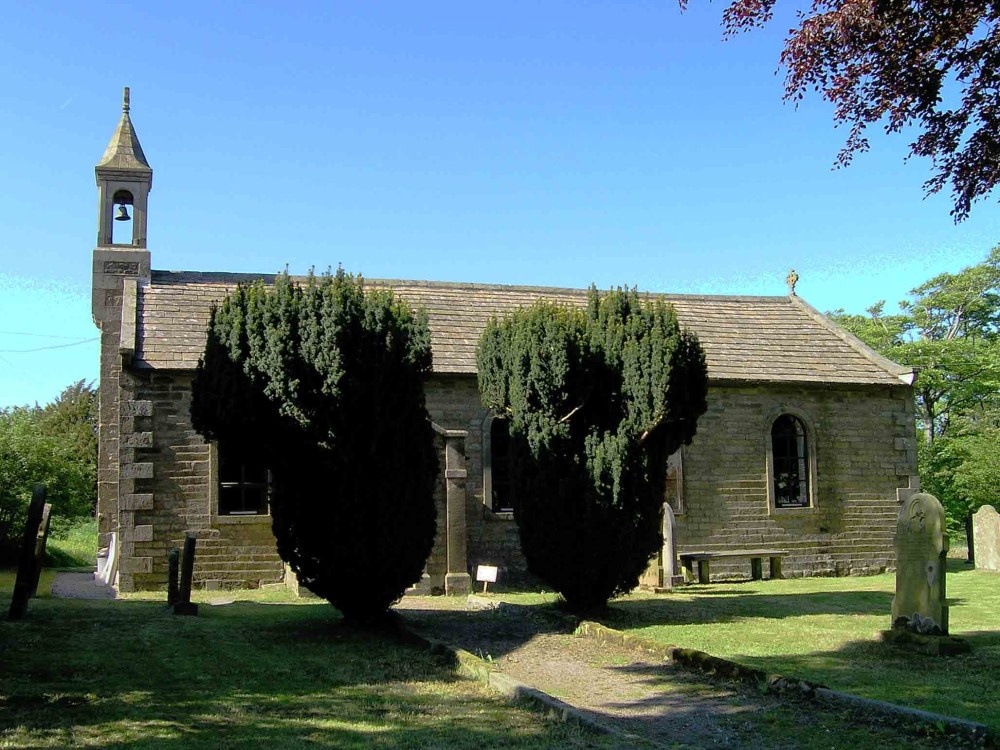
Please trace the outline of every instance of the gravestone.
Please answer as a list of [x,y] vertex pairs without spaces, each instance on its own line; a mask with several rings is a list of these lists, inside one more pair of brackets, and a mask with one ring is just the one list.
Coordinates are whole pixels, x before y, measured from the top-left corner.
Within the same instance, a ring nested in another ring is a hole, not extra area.
[[9,620],[20,620],[27,612],[27,605],[37,578],[36,568],[41,564],[36,557],[36,541],[41,524],[45,506],[46,488],[42,485],[36,483],[29,507],[23,535],[18,568],[9,611]]
[[973,514],[970,510],[966,515],[964,522],[967,547],[967,564],[974,564],[974,549],[973,526]]
[[672,507],[664,502],[662,528],[663,544],[656,556],[652,558],[646,570],[640,578],[640,586],[652,589],[657,592],[669,591],[684,579],[678,575],[678,563],[676,537],[676,522]]
[[664,510],[662,530],[663,538],[663,544],[661,554],[662,584],[663,588],[671,589],[683,580],[679,570],[676,535],[676,522],[674,513],[672,508],[668,503],[664,503]]
[[898,517],[895,542],[896,564],[896,589],[891,611],[893,629],[904,629],[924,635],[946,635],[948,631],[948,609],[945,596],[946,590],[945,584],[946,558],[948,547],[944,509],[934,496],[924,493],[916,493],[903,503]]
[[51,513],[51,505],[48,503],[44,503],[42,515],[37,533],[35,538],[34,551],[36,561],[30,596],[33,597],[37,596],[37,591],[41,573],[43,567],[47,542],[47,538],[49,534]]
[[983,505],[973,516],[973,533],[974,561],[976,569],[980,569],[1000,572],[1000,515],[995,508],[989,505]]
[[168,556],[168,576],[167,599],[167,606],[172,608],[179,600],[179,578],[180,556],[180,549],[175,547],[170,552]]
[[190,601],[192,584],[196,539],[192,534],[186,534],[184,548],[182,553],[178,599],[173,609],[175,615],[197,616],[198,606]]

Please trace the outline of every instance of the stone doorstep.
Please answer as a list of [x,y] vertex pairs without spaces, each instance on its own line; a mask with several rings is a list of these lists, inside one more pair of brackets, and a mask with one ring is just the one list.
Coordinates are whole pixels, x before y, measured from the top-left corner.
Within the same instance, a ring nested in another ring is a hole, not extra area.
[[646,639],[636,637],[591,621],[581,621],[575,632],[576,635],[621,645],[656,655],[683,668],[710,673],[732,679],[758,684],[767,683],[767,693],[781,695],[791,692],[807,699],[862,711],[867,714],[883,716],[898,722],[907,721],[944,729],[945,733],[962,736],[988,747],[995,747],[998,740],[986,725],[964,719],[942,715],[832,690],[822,685],[799,679],[767,674],[761,670],[746,667],[701,651],[660,644]]

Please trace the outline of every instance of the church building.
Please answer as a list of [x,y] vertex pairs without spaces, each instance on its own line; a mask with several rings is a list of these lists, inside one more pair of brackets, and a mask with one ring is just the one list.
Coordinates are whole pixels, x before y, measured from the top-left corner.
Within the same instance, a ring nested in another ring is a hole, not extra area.
[[[899,501],[917,486],[912,372],[880,356],[797,297],[791,278],[788,296],[653,295],[672,303],[682,324],[698,334],[706,354],[709,378],[708,410],[699,420],[696,438],[670,459],[667,501],[676,517],[676,541],[680,552],[776,547],[786,551],[784,575],[841,575],[877,572],[893,566],[893,538]],[[210,307],[240,282],[268,276],[208,271],[154,271],[146,231],[158,221],[148,213],[153,174],[131,121],[127,88],[121,119],[97,167],[98,237],[93,256],[93,318],[100,331],[98,511],[100,574],[124,592],[166,587],[169,551],[191,534],[198,538],[194,585],[207,588],[255,587],[285,580],[286,571],[277,553],[268,514],[266,471],[228,455],[193,431],[189,414],[193,372],[204,349]],[[481,405],[476,382],[475,347],[487,320],[543,298],[572,305],[585,305],[586,290],[407,280],[366,280],[366,285],[384,287],[429,314],[434,368],[426,387],[427,404],[437,435],[442,470],[437,483],[438,534],[420,586],[427,590],[467,593],[476,565],[496,565],[509,581],[524,575],[508,475],[506,426]]]

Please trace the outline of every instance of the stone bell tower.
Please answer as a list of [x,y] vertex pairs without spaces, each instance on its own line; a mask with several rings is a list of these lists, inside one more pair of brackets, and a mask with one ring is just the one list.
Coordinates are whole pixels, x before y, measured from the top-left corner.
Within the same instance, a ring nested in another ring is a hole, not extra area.
[[136,341],[138,289],[150,281],[150,254],[147,248],[147,203],[152,184],[152,170],[147,161],[130,118],[130,91],[125,87],[121,119],[95,171],[98,191],[98,239],[93,254],[92,315],[100,333],[100,352],[98,488],[99,576],[127,591],[132,589],[132,575],[149,562],[148,558],[133,559],[136,509],[144,504],[144,497],[136,491],[136,478],[151,473],[151,464],[137,464],[134,459],[135,449],[151,441],[151,433],[143,431],[143,417],[149,417],[149,403],[137,400],[138,381],[130,371]]

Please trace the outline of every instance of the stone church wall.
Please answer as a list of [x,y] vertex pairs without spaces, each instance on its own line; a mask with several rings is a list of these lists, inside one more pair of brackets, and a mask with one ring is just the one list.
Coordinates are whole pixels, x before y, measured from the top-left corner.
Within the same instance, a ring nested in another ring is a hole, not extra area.
[[[893,538],[895,519],[898,512],[897,489],[907,487],[917,472],[912,393],[910,387],[848,388],[758,386],[709,389],[709,408],[699,421],[698,432],[691,445],[684,448],[684,512],[676,516],[679,552],[720,549],[779,548],[791,552],[784,562],[784,576],[861,574],[879,572],[894,565]],[[816,469],[812,508],[774,510],[769,499],[766,457],[772,416],[788,411],[800,415],[811,425]],[[739,572],[745,578],[750,567],[746,560],[729,565],[712,563],[713,576]]]
[[[736,387],[711,387],[708,412],[700,419],[698,434],[683,454],[684,506],[676,521],[679,550],[777,547],[791,552],[784,564],[785,575],[837,575],[875,572],[893,566],[892,536],[897,509],[896,493],[917,472],[910,388]],[[152,476],[134,478],[133,557],[143,563],[124,563],[135,589],[163,588],[167,577],[167,554],[191,531],[198,539],[194,583],[205,588],[253,587],[282,580],[283,570],[275,549],[268,516],[218,516],[215,453],[191,427],[189,415],[191,372],[123,374],[132,385],[132,399],[149,404],[148,415],[137,417],[130,430],[153,433],[150,446],[136,448],[135,462],[152,465]],[[445,429],[466,431],[466,509],[468,570],[474,575],[477,564],[499,565],[502,582],[523,580],[526,572],[519,550],[516,524],[508,514],[494,513],[484,501],[484,434],[489,432],[489,416],[479,400],[475,377],[438,375],[427,386],[427,406],[434,422]],[[790,409],[810,424],[816,469],[813,508],[776,511],[769,502],[766,457],[772,416]],[[446,570],[444,481],[436,488],[439,533],[426,570],[436,586]],[[714,576],[747,575],[747,561],[714,565]],[[106,475],[115,468],[102,456],[102,471]]]

